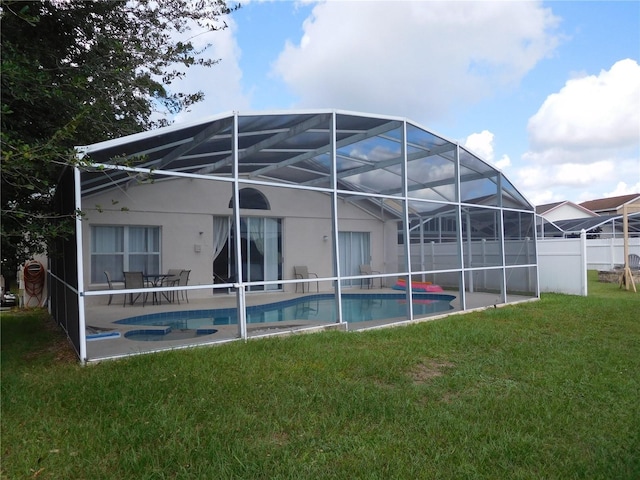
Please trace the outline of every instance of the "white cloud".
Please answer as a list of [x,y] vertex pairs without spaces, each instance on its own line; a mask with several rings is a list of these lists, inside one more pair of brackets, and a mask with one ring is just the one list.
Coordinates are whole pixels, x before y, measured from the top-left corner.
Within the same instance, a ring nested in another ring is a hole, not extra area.
[[499,160],[494,163],[495,166],[501,170],[503,170],[506,168],[511,166],[511,160],[509,156],[505,154],[503,154],[503,155]]
[[[598,76],[592,75],[568,80],[560,91],[549,96],[535,115],[530,118],[528,125],[531,146],[535,152],[541,152],[539,160],[552,161],[556,158],[555,152],[560,155],[587,150],[615,149],[638,145],[640,138],[640,67],[635,60],[626,59],[616,62],[609,71],[603,70]],[[592,161],[588,156],[586,162]]]
[[[529,165],[518,170],[512,175],[515,182],[534,204],[548,203],[553,201],[570,200],[575,202],[630,193],[636,193],[640,191],[640,162],[635,159],[622,159],[610,157],[606,159],[588,164],[576,163],[540,164]],[[628,179],[630,183],[626,183],[620,179]]]
[[640,179],[637,183],[628,185],[625,181],[618,182],[618,183],[613,191],[605,193],[603,197],[612,197],[626,195],[631,194],[640,193]]
[[464,144],[464,146],[471,150],[482,158],[489,161],[493,160],[494,153],[493,144],[494,134],[487,130],[485,130],[479,133],[474,133],[468,136]]
[[556,193],[550,190],[536,190],[533,195],[529,196],[528,199],[535,205],[542,205],[556,202],[566,200]]
[[187,92],[203,91],[205,95],[204,101],[197,103],[191,107],[189,112],[183,112],[174,117],[175,122],[191,120],[218,114],[222,112],[250,108],[250,93],[244,92],[241,85],[242,73],[239,64],[241,53],[235,37],[237,26],[232,17],[228,16],[224,18],[229,28],[203,34],[198,34],[203,31],[196,28],[191,31],[192,41],[196,49],[203,48],[206,44],[211,43],[211,47],[205,52],[208,57],[218,59],[219,63],[209,68],[197,67],[191,67],[184,79],[175,82],[176,90]]
[[[628,193],[634,193],[640,190],[640,67],[636,61],[626,59],[617,62],[608,70],[603,70],[597,75],[587,75],[571,78],[559,92],[549,95],[536,114],[530,118],[528,125],[530,149],[521,158],[527,166],[516,173],[519,183],[532,199],[539,198],[546,201],[567,200],[577,201]],[[549,192],[553,192],[554,200],[549,200]]]
[[315,6],[312,15],[303,24],[304,34],[298,44],[288,43],[274,64],[274,72],[283,79],[297,96],[301,107],[332,107],[373,112],[381,111],[426,121],[441,117],[453,106],[476,101],[502,88],[513,86],[542,59],[553,51],[559,39],[552,33],[559,21],[539,2],[382,2],[322,2]]
[[464,146],[468,148],[481,158],[487,161],[502,170],[512,165],[508,155],[504,154],[499,160],[494,161],[494,134],[487,130],[482,131],[482,132],[469,135],[465,141]]

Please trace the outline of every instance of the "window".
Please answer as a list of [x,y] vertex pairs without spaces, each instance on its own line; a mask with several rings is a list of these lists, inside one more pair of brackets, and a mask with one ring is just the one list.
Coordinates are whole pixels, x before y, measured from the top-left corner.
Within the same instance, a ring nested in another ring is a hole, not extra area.
[[[247,209],[270,210],[270,206],[266,197],[258,189],[247,187],[249,188],[244,188],[239,191],[239,203],[241,209]],[[229,208],[233,208],[233,199],[232,197],[229,203]]]
[[123,271],[141,271],[147,274],[155,274],[160,273],[160,227],[130,226],[91,226],[91,283],[105,283],[104,271],[108,271],[114,281],[123,281]]

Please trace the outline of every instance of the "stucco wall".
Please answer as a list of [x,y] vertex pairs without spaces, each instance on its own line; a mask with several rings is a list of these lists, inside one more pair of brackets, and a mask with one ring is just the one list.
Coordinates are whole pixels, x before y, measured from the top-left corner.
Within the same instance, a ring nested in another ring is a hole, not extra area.
[[[86,213],[83,230],[85,284],[91,289],[106,288],[103,283],[91,284],[90,227],[94,225],[132,225],[161,227],[161,270],[166,271],[171,268],[191,269],[189,285],[208,285],[212,283],[213,245],[213,216],[232,216],[229,204],[232,194],[232,183],[189,179],[172,179],[149,184],[130,184],[128,188],[83,198],[82,208]],[[332,250],[331,197],[323,193],[285,188],[246,185],[260,190],[270,203],[271,211],[242,209],[241,216],[273,217],[282,218],[283,240],[283,274],[285,279],[293,278],[293,265],[305,265],[320,276],[330,276],[332,272],[331,254]],[[373,270],[386,271],[397,263],[395,238],[397,225],[392,221],[384,223],[348,202],[339,200],[339,230],[347,231],[370,232]],[[190,296],[211,295],[210,288],[199,292],[190,292]],[[331,289],[331,282],[325,282],[320,289]],[[385,247],[385,237],[387,242],[394,241],[393,245]],[[287,286],[286,290],[292,290],[294,286]]]

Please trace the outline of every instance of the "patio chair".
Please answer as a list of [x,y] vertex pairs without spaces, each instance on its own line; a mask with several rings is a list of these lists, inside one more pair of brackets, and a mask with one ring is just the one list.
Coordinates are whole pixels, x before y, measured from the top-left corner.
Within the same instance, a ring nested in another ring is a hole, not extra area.
[[[374,271],[372,270],[370,265],[366,264],[362,264],[359,266],[360,274],[363,275],[368,275],[379,274],[382,272]],[[361,278],[361,289],[366,282],[368,289],[373,288],[373,278]],[[380,286],[382,289],[382,279],[380,279]]]
[[[294,275],[296,279],[310,279],[313,275],[317,280],[318,276],[315,272],[309,272],[307,266],[294,266]],[[298,286],[302,284],[302,293],[305,293],[305,283],[300,284],[296,284],[296,293],[298,290]],[[317,293],[319,291],[319,285],[317,281],[316,282]],[[306,290],[309,291],[308,285]]]
[[[177,284],[179,286],[186,286],[188,283],[190,272],[190,270],[181,270],[179,276]],[[186,290],[180,290],[176,292],[176,297],[178,301],[178,305],[180,302],[180,297],[188,303],[189,303],[188,295]]]
[[[179,284],[181,269],[169,269],[166,276],[163,281],[165,286],[176,286]],[[175,291],[166,292],[165,298],[171,302],[175,301]],[[171,297],[169,298],[166,297]]]
[[[138,289],[145,288],[144,276],[142,272],[123,272],[124,276],[124,289]],[[147,292],[140,292],[138,293],[129,293],[130,301],[129,300],[130,305],[134,305],[137,300],[142,296],[142,304],[144,308],[147,298]],[[124,297],[123,307],[126,306],[127,301],[127,293]]]
[[639,270],[640,268],[640,256],[636,254],[629,254],[628,257],[628,264],[630,269],[633,270]]
[[[104,274],[107,280],[109,290],[113,290],[112,280],[111,279],[110,274],[108,271],[104,271]],[[109,295],[108,305],[110,305],[112,301],[113,297],[113,293]]]

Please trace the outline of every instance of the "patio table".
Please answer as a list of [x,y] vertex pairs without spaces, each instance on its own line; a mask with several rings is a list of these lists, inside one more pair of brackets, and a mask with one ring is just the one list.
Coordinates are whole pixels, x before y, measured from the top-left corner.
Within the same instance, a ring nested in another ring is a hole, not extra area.
[[[165,279],[172,275],[166,274],[146,274],[142,276],[150,287],[161,287]],[[172,304],[172,302],[167,292],[153,292],[152,302],[155,306],[155,304],[161,304],[161,299],[163,295],[168,302]],[[157,294],[161,293],[161,296]]]

